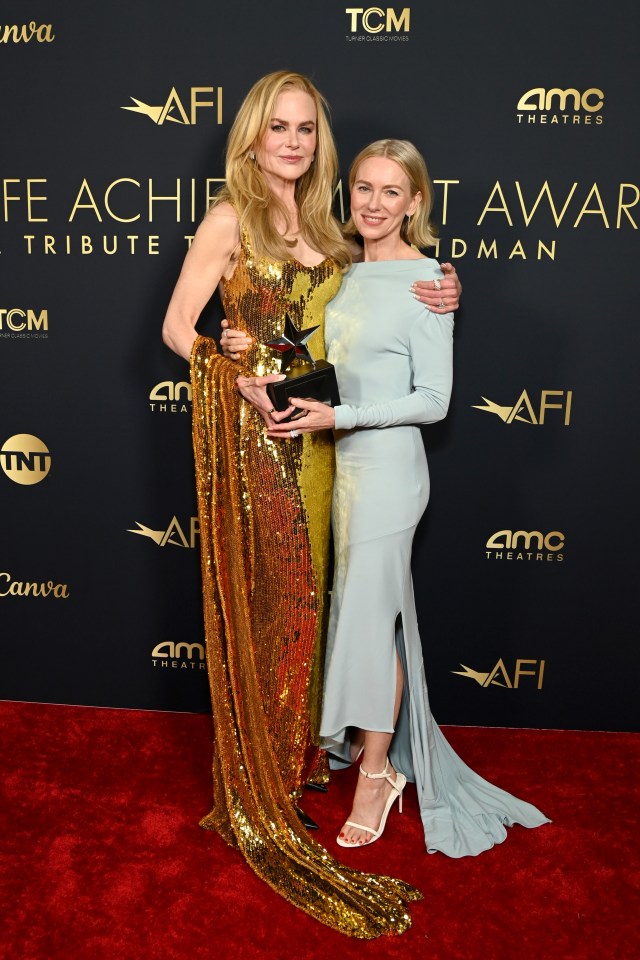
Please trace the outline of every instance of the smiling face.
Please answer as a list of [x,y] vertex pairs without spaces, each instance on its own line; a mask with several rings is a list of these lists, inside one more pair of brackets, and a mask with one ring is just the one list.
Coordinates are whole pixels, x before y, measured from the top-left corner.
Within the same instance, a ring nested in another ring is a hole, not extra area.
[[316,106],[311,96],[302,90],[290,89],[284,91],[277,97],[267,131],[256,148],[256,160],[267,179],[296,181],[309,169],[315,153],[317,137],[317,123]]
[[412,198],[409,178],[397,162],[387,157],[369,156],[358,166],[351,191],[351,215],[356,228],[364,240],[385,240],[392,241],[400,238],[400,230],[405,216],[413,214],[421,199],[421,195],[418,191]]

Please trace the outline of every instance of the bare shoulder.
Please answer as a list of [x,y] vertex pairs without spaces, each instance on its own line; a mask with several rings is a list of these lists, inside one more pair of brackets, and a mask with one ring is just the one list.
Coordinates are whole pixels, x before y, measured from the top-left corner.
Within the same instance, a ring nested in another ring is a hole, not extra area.
[[198,230],[203,230],[210,237],[215,236],[217,242],[223,242],[228,241],[231,250],[238,244],[240,237],[240,232],[238,216],[233,206],[227,202],[222,202],[212,207],[205,216]]

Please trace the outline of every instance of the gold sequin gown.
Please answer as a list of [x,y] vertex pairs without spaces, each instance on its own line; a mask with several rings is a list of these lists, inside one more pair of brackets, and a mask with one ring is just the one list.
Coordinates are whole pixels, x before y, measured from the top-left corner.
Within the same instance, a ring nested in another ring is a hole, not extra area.
[[214,805],[202,823],[239,849],[254,871],[284,897],[319,920],[347,934],[364,938],[401,932],[411,924],[406,904],[421,895],[404,882],[348,869],[336,861],[303,830],[293,805],[308,777],[320,780],[325,776],[317,745],[320,710],[333,453],[332,438],[323,434],[304,435],[287,443],[267,439],[262,418],[238,393],[234,384],[239,372],[260,375],[278,372],[280,360],[264,343],[282,336],[287,310],[297,327],[320,326],[308,343],[314,358],[324,358],[324,307],[340,288],[340,269],[329,258],[312,268],[293,260],[277,262],[254,256],[247,238],[243,234],[238,263],[224,290],[223,303],[230,326],[246,330],[255,341],[241,366],[218,355],[214,340],[198,336],[192,350],[193,430],[201,537],[205,631],[214,725],[213,771]]

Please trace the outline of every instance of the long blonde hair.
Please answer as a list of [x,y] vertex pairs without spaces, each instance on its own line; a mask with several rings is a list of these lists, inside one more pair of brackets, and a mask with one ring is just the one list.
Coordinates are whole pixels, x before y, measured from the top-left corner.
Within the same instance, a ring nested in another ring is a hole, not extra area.
[[[408,178],[412,198],[419,191],[423,197],[413,215],[403,221],[400,233],[402,239],[406,242],[420,248],[434,247],[437,241],[437,229],[429,220],[433,204],[433,186],[423,157],[417,149],[409,140],[384,139],[375,142],[364,148],[354,159],[349,172],[349,189],[352,190],[361,164],[371,157],[384,157],[396,161]],[[353,237],[359,235],[351,217],[344,228],[344,236]]]
[[276,218],[288,225],[289,219],[283,203],[273,194],[261,169],[255,159],[255,149],[267,132],[274,111],[277,98],[284,90],[294,89],[307,93],[314,101],[317,113],[317,138],[315,158],[310,167],[295,183],[295,199],[299,213],[299,229],[304,239],[311,248],[332,258],[342,267],[350,265],[351,257],[337,222],[332,214],[333,193],[338,173],[337,154],[328,118],[327,101],[306,76],[290,71],[278,71],[261,78],[251,89],[242,103],[229,134],[226,155],[226,182],[213,202],[230,201],[237,211],[241,226],[247,231],[256,254],[286,261],[291,255],[292,244],[275,228]]

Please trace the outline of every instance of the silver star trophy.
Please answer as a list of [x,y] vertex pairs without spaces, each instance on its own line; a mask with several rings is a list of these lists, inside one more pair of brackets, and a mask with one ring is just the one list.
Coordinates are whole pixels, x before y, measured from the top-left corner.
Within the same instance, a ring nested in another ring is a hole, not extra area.
[[[314,360],[306,343],[319,326],[301,330],[297,328],[287,311],[285,318],[284,335],[276,340],[267,342],[266,346],[282,354],[280,373],[286,373],[286,379],[267,385],[267,393],[275,409],[279,411],[285,410],[290,404],[289,398],[293,397],[316,400],[332,406],[340,405],[340,399],[334,366],[325,360]],[[285,420],[297,419],[302,413],[298,411]]]

